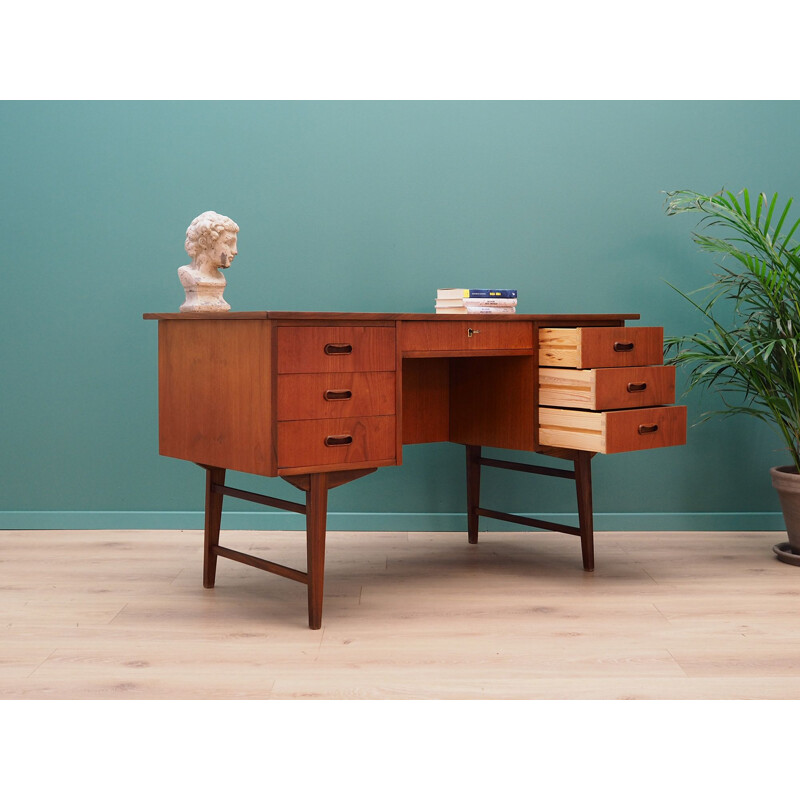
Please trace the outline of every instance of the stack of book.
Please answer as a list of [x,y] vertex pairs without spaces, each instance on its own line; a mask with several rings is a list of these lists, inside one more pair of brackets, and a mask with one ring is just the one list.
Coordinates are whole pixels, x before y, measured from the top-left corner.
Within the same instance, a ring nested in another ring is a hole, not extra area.
[[467,289],[445,288],[438,289],[435,304],[435,313],[440,314],[506,314],[515,313],[517,302],[517,289]]

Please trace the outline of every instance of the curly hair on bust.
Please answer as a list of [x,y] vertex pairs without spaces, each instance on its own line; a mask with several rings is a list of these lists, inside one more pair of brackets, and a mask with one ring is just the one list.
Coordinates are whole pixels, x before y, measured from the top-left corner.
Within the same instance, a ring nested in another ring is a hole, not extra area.
[[193,258],[200,252],[213,244],[223,232],[239,233],[239,227],[233,220],[214,211],[206,211],[194,219],[190,224],[186,232],[185,249],[189,256]]

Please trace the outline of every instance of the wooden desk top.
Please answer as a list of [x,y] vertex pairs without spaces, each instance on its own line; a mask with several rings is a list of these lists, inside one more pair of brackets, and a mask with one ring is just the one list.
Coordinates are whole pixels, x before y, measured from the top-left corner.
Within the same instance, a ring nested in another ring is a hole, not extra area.
[[258,319],[287,320],[285,321],[337,320],[358,322],[403,320],[410,321],[457,321],[465,319],[486,321],[490,319],[494,322],[525,321],[557,324],[561,322],[575,323],[584,320],[594,322],[610,322],[640,319],[639,314],[462,314],[384,313],[286,311],[245,311],[241,312],[191,312],[147,313],[143,314],[143,319],[168,320]]

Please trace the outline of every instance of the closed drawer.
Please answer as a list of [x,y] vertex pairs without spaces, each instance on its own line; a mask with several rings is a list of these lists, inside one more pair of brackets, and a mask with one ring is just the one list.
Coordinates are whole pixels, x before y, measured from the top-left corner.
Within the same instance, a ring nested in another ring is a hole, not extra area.
[[532,324],[525,322],[506,322],[477,320],[469,322],[463,321],[435,321],[403,322],[401,330],[401,350],[405,352],[458,351],[513,350],[531,350],[533,345]]
[[539,408],[539,444],[600,453],[615,453],[686,444],[686,406],[668,406],[599,412],[548,408]]
[[586,370],[549,368],[539,368],[539,401],[540,405],[596,410],[629,408],[671,404],[675,399],[675,366],[651,366],[590,369]]
[[338,372],[366,371],[389,371],[395,369],[395,327],[348,327],[322,326],[301,327],[278,327],[277,336],[278,351],[277,364],[279,373]]
[[395,416],[377,416],[319,420],[287,421],[277,423],[277,435],[278,467],[283,468],[381,461],[394,461],[396,447]]
[[395,372],[346,372],[340,373],[284,374],[277,376],[277,420],[294,420],[383,415],[391,415],[396,412]]
[[560,367],[569,367],[581,369],[600,367],[635,366],[661,364],[663,360],[663,327],[589,327],[585,328],[541,328],[539,332],[539,366]]

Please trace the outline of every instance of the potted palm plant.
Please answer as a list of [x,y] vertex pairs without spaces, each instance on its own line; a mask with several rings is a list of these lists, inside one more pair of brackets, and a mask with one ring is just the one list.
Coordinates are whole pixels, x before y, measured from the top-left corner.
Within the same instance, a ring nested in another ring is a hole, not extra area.
[[746,414],[757,417],[779,431],[793,463],[769,470],[780,499],[789,541],[774,546],[780,560],[800,566],[800,362],[800,245],[793,238],[800,222],[799,218],[792,224],[789,215],[793,199],[779,205],[778,195],[753,197],[745,188],[738,196],[726,190],[711,196],[687,190],[667,192],[667,215],[695,212],[703,216],[692,235],[702,251],[722,256],[711,284],[690,294],[704,293],[699,302],[676,290],[705,316],[709,328],[698,333],[666,339],[669,362],[688,367],[688,388],[712,388],[722,399],[723,407],[704,414]]

